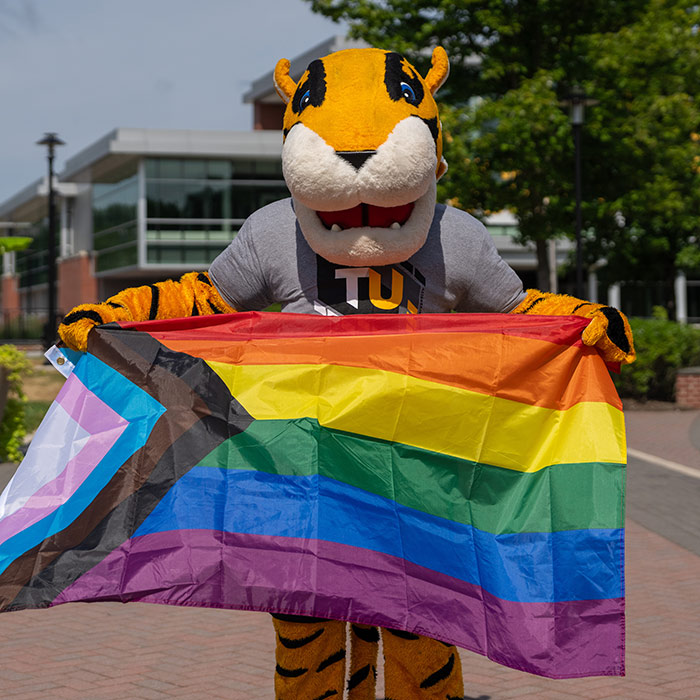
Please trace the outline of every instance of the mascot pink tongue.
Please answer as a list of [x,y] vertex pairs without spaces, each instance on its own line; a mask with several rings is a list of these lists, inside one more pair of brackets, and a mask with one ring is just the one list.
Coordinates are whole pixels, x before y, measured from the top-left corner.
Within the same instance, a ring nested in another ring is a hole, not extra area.
[[[275,202],[253,213],[207,272],[189,272],[179,280],[124,290],[101,304],[83,304],[67,315],[58,331],[67,346],[85,351],[90,330],[101,323],[264,309],[277,302],[285,312],[333,315],[356,313],[483,312],[563,315],[574,314],[591,319],[582,336],[584,344],[596,346],[608,362],[633,362],[635,355],[628,320],[615,309],[565,296],[524,290],[518,277],[500,257],[486,228],[467,213],[436,202],[436,180],[448,169],[442,155],[441,123],[433,96],[449,73],[446,52],[437,46],[425,78],[401,55],[373,48],[343,51],[313,61],[297,83],[289,75],[289,60],[280,60],[274,72],[276,89],[285,102],[283,170],[292,198]],[[344,696],[346,622],[281,614],[273,616],[277,638],[275,688],[277,698],[317,699]],[[382,630],[385,665],[385,695],[395,700],[455,700],[463,696],[460,656],[454,646],[398,630]],[[379,631],[374,627],[352,624],[348,700],[374,700]]]

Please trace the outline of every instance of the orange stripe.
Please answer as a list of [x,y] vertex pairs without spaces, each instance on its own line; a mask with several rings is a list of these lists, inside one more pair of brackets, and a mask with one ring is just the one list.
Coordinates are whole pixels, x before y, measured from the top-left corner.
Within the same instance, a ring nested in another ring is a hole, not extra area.
[[244,341],[207,339],[206,346],[199,340],[179,339],[158,334],[158,340],[169,348],[211,361],[235,364],[310,364],[323,363],[384,370],[537,406],[565,410],[582,401],[607,403],[621,410],[622,405],[603,361],[595,349],[586,347],[555,344],[540,340],[509,335],[470,333],[431,333],[373,336],[254,338]]

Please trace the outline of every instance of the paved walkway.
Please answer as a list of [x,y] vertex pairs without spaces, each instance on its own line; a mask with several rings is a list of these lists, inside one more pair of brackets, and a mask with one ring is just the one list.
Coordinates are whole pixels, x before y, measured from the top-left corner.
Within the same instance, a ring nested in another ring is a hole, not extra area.
[[[267,614],[129,604],[68,604],[49,610],[8,613],[0,616],[0,697],[15,700],[57,699],[82,700],[181,698],[243,700],[273,700],[271,685],[273,637]],[[554,681],[507,669],[470,652],[462,652],[467,700],[504,700],[511,698],[614,700],[700,699],[700,556],[629,519],[627,541],[627,676],[623,678],[600,678]],[[628,412],[627,425],[630,448],[700,471],[700,411]],[[700,480],[645,461],[658,478],[652,487],[661,498],[665,483],[686,491],[700,484]],[[630,459],[629,484],[635,483],[638,461]],[[684,519],[684,513],[675,508],[676,523]],[[674,492],[668,488],[664,495],[675,499]]]

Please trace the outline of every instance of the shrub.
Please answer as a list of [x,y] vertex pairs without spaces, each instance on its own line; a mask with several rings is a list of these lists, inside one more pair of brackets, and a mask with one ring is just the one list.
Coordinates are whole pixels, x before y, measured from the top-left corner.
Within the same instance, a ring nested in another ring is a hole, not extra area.
[[700,364],[700,330],[668,320],[667,313],[663,307],[654,307],[653,319],[630,318],[630,323],[633,333],[637,359],[632,365],[624,366],[620,374],[613,378],[621,396],[643,400],[650,399],[673,401],[675,397],[675,378],[679,368]]
[[23,458],[20,449],[26,434],[24,409],[26,400],[22,385],[24,377],[31,372],[31,365],[23,353],[14,346],[10,345],[0,345],[0,366],[5,370],[8,389],[8,396],[4,411],[0,419],[0,461],[19,461]]

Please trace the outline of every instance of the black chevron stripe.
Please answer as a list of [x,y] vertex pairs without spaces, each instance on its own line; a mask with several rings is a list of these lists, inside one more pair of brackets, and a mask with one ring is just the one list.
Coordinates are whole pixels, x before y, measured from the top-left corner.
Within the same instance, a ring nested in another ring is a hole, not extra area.
[[315,632],[305,637],[298,639],[293,639],[279,635],[278,636],[280,643],[285,647],[291,649],[300,648],[314,641],[324,633],[324,628],[320,628]]

